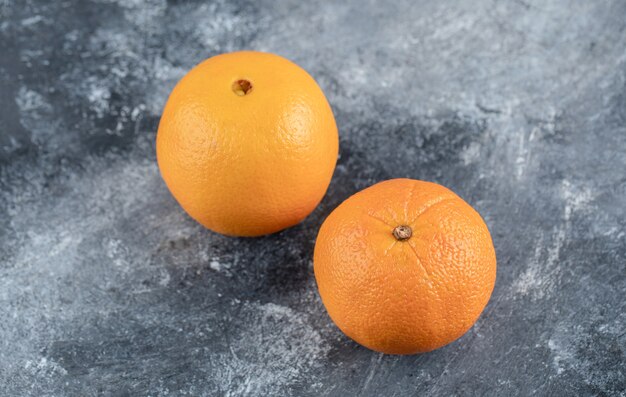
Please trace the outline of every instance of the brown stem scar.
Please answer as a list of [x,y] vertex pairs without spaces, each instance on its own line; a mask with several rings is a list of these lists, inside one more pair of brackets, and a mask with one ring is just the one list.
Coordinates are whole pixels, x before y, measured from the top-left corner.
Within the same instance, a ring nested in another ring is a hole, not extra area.
[[240,80],[236,80],[232,85],[232,89],[235,94],[239,96],[244,96],[248,94],[252,89],[253,87],[250,81],[242,79]]
[[393,234],[395,238],[399,241],[404,241],[409,239],[412,235],[412,230],[409,226],[405,225],[400,225],[393,229]]

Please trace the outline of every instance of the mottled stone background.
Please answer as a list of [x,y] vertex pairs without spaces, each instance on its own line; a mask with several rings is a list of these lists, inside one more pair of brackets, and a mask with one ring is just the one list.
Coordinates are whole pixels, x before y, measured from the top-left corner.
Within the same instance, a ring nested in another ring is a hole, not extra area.
[[[0,396],[180,395],[269,396],[552,395],[626,395],[626,2],[620,1],[370,1],[263,1],[215,2],[146,0],[58,1],[0,0]],[[341,136],[340,159],[327,195],[315,212],[300,225],[275,235],[256,239],[227,238],[205,230],[184,214],[164,187],[155,162],[155,132],[167,94],[187,70],[208,56],[239,49],[270,51],[290,58],[308,70],[324,89],[335,112]],[[317,295],[311,260],[317,229],[330,211],[349,195],[376,182],[393,177],[408,177],[440,182],[460,194],[483,215],[492,233],[498,257],[498,278],[491,301],[477,324],[459,341],[432,353],[406,357],[381,355],[362,348],[342,335],[329,319]]]

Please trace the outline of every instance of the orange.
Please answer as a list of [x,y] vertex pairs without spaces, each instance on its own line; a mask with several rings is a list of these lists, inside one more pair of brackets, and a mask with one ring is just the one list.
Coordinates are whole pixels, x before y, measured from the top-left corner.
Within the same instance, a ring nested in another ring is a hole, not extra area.
[[395,179],[379,183],[351,196],[330,214],[320,229],[314,252],[314,270],[321,298],[331,318],[344,333],[357,342],[376,351],[393,354],[410,354],[430,351],[456,340],[474,324],[489,300],[496,279],[496,257],[490,234],[480,215],[469,205],[450,190],[438,184],[408,179]]
[[338,133],[332,111],[321,89],[307,72],[287,59],[268,53],[244,51],[219,55],[206,60],[195,67],[176,85],[167,102],[158,129],[156,149],[160,172],[173,196],[191,217],[209,229],[226,235],[255,236],[272,233],[299,223],[315,208],[325,194],[335,167],[338,151]]

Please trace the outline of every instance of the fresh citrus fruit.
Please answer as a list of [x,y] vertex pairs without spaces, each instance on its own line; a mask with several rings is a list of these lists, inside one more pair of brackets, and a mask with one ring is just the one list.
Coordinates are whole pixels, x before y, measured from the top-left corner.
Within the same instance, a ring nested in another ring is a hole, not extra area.
[[332,111],[323,93],[312,77],[299,66],[279,56],[266,53],[245,51],[219,55],[208,59],[196,66],[176,85],[167,102],[159,126],[157,137],[157,158],[161,174],[172,194],[189,215],[207,228],[226,235],[253,236],[269,234],[299,223],[316,207],[327,190],[336,162],[338,151],[338,134]]
[[357,342],[376,351],[394,354],[410,354],[429,351],[448,344],[463,335],[476,321],[489,299],[494,286],[496,274],[496,257],[489,231],[479,214],[469,205],[450,190],[435,183],[406,179],[395,179],[376,184],[350,197],[331,213],[321,227],[316,243],[314,255],[314,270],[321,298],[331,318],[344,333]]

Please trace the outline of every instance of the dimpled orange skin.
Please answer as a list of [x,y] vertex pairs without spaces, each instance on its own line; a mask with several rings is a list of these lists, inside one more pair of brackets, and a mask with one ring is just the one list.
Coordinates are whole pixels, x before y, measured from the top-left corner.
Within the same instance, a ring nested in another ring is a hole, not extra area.
[[[438,184],[408,179],[393,179],[372,186],[350,197],[331,213],[321,227],[316,243],[314,255],[314,270],[321,298],[331,318],[344,333],[357,342],[375,351],[392,354],[411,354],[430,351],[448,344],[463,335],[476,321],[489,300],[496,279],[496,257],[490,234],[480,215],[469,205],[450,190]],[[413,230],[410,238],[398,240],[393,233],[395,227],[407,225]]]
[[[268,53],[245,51],[219,55],[208,59],[193,68],[176,86],[168,99],[159,126],[157,137],[157,159],[161,174],[173,196],[192,218],[213,231],[233,236],[257,236],[275,232],[299,223],[315,208],[325,194],[333,173],[338,153],[338,134],[332,111],[321,89],[307,72],[287,59]],[[242,80],[249,81],[252,87],[247,94],[234,92],[233,83]]]

